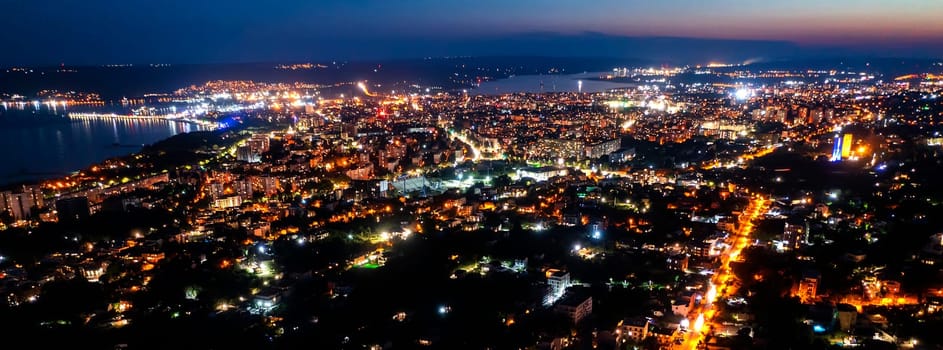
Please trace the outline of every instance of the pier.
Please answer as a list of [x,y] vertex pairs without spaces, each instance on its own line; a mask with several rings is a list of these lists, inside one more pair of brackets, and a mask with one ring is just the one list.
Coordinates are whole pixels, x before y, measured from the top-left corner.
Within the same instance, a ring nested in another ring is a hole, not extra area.
[[127,115],[112,113],[68,113],[68,118],[75,120],[133,120],[150,121],[157,120],[177,122],[183,122],[213,128],[219,127],[216,122],[193,118],[184,113],[160,115]]

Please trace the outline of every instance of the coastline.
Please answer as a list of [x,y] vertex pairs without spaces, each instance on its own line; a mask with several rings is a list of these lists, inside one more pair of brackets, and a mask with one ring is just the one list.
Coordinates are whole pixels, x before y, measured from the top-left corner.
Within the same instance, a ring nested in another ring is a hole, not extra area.
[[139,153],[146,146],[158,143],[178,135],[207,129],[202,127],[181,124],[171,121],[81,120],[68,123],[47,124],[43,123],[27,127],[0,127],[0,147],[16,151],[8,152],[0,169],[0,189],[26,184],[36,183],[70,175],[94,165],[111,159],[127,157]]

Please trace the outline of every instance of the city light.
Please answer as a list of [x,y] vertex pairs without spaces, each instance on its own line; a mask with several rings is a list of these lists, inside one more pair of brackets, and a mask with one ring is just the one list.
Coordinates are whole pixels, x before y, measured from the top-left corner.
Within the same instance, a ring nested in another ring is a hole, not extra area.
[[702,332],[705,325],[705,319],[703,314],[698,314],[693,326],[692,329],[697,332]]
[[[933,182],[943,166],[933,158],[943,151],[942,63],[908,59],[824,58],[813,63],[784,58],[774,62],[710,63],[635,65],[599,68],[599,60],[461,56],[288,63],[219,65],[121,64],[70,66],[66,51],[59,66],[3,67],[4,91],[0,91],[0,124],[48,137],[17,138],[8,151],[7,182],[0,189],[0,234],[5,252],[33,252],[34,240],[50,240],[39,254],[0,255],[5,308],[35,321],[24,328],[68,327],[76,336],[138,334],[159,318],[237,320],[226,329],[240,341],[286,347],[323,330],[324,348],[380,348],[401,338],[428,349],[467,343],[469,333],[485,348],[527,347],[516,335],[547,335],[555,347],[658,347],[683,350],[771,344],[790,349],[821,343],[851,348],[875,341],[902,348],[935,347],[931,324],[940,316],[942,289],[911,274],[938,270],[943,254],[943,234],[934,230],[940,199]],[[62,299],[61,318],[28,314],[56,295],[60,279],[81,281],[106,298],[93,314]],[[659,302],[656,308],[620,307],[629,295]],[[361,322],[338,324],[332,315],[354,313]],[[424,55],[422,39],[401,54]],[[875,326],[876,333],[860,334],[858,319]],[[51,162],[37,152],[51,148],[59,159]],[[762,296],[763,286],[775,286],[783,292]],[[436,328],[481,324],[458,332]],[[737,42],[722,46],[743,57]],[[113,82],[135,78],[133,89]],[[333,56],[329,42],[318,57]],[[370,44],[360,51],[390,51]],[[812,330],[798,340],[790,331]],[[51,84],[78,79],[90,84]],[[453,42],[456,52],[475,51]],[[167,276],[183,279],[168,286]]]
[[740,88],[735,91],[735,96],[737,100],[744,100],[748,99],[752,96],[753,92],[751,90],[744,88]]
[[708,305],[712,304],[716,300],[717,294],[717,289],[716,287],[712,282],[706,295],[706,298]]

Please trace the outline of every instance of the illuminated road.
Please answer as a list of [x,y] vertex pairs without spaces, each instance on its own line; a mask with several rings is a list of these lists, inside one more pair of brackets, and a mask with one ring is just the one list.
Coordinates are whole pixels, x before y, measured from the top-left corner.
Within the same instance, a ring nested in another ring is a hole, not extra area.
[[472,153],[472,161],[477,162],[482,159],[481,153],[476,145],[464,135],[449,130],[450,137],[458,140],[468,146]]
[[684,342],[674,349],[696,349],[712,326],[716,328],[720,325],[710,322],[717,316],[716,310],[713,306],[713,302],[735,294],[736,290],[736,284],[730,282],[735,278],[730,271],[730,261],[738,261],[743,249],[750,245],[750,234],[752,233],[755,220],[768,209],[769,200],[761,197],[755,197],[743,212],[740,218],[740,226],[730,237],[732,241],[729,246],[719,257],[720,263],[710,283],[709,290],[705,296],[706,304],[693,311],[692,315],[696,315],[691,322],[692,330],[688,332]]
[[745,162],[756,158],[760,158],[770,154],[782,145],[780,143],[775,145],[770,145],[759,149],[752,153],[744,154],[738,157],[736,161],[732,161],[725,163],[718,161],[714,161],[701,167],[702,169],[707,170],[723,167],[729,168],[741,165]]
[[370,92],[364,82],[358,82],[357,85],[357,87],[363,91],[363,93],[369,97],[374,97],[377,95],[375,94]]

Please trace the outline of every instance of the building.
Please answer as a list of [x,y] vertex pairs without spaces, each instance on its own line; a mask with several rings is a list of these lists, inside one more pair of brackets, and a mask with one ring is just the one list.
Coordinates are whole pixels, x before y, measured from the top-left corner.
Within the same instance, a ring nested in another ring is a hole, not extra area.
[[107,264],[86,263],[79,267],[79,271],[82,277],[83,277],[88,281],[92,283],[96,283],[100,281],[100,277],[104,275],[105,269],[107,268]]
[[214,208],[223,209],[228,208],[239,207],[242,203],[242,197],[237,195],[238,196],[231,196],[214,200],[213,205]]
[[620,163],[629,161],[635,158],[636,154],[635,148],[630,148],[626,149],[621,149],[614,152],[610,154],[609,159],[611,162],[615,162]]
[[281,297],[281,292],[275,288],[270,287],[264,289],[253,297],[253,301],[250,307],[250,312],[261,314],[267,314],[275,309],[279,304]]
[[843,139],[839,135],[835,135],[833,139],[833,145],[832,152],[830,160],[833,161],[838,161],[842,159],[842,145]]
[[836,312],[838,321],[839,328],[843,331],[848,331],[854,328],[857,322],[857,309],[853,305],[847,304],[838,304],[836,308]]
[[246,162],[251,163],[256,163],[261,162],[261,155],[255,152],[252,147],[248,146],[242,146],[237,148],[236,157],[237,155],[237,160]]
[[642,317],[635,317],[622,320],[617,327],[616,332],[621,339],[630,339],[634,342],[639,342],[645,339],[648,335],[650,325],[650,321],[646,318]]
[[783,250],[792,250],[800,248],[803,243],[807,241],[807,223],[803,222],[791,222],[787,221],[784,226],[784,229],[782,237],[782,246]]
[[685,317],[690,313],[693,308],[694,304],[694,298],[690,296],[681,296],[674,300],[671,306],[672,313],[675,315]]
[[244,180],[234,181],[233,186],[234,192],[244,199],[252,199],[254,194],[252,181],[246,179]]
[[278,194],[281,190],[281,183],[277,177],[264,176],[259,179],[259,186],[262,190],[266,196],[273,196]]
[[853,134],[845,133],[842,138],[841,149],[841,159],[848,159],[851,155],[853,143]]
[[621,138],[616,139],[604,141],[590,145],[585,146],[584,150],[584,154],[587,158],[591,159],[597,159],[603,156],[611,154],[617,151],[621,148]]
[[266,135],[257,133],[252,135],[246,144],[250,149],[252,153],[261,154],[267,152],[270,148],[270,138]]
[[819,283],[820,278],[818,273],[812,272],[806,272],[803,276],[802,280],[800,280],[796,293],[797,296],[805,303],[813,302],[817,295],[817,287]]
[[28,219],[31,215],[34,203],[32,194],[20,192],[21,193],[14,193],[10,191],[7,191],[0,193],[0,208],[4,211],[9,211],[12,216],[15,220],[23,220]]
[[566,290],[570,285],[570,276],[568,272],[555,269],[548,269],[546,273],[548,288],[547,294],[544,299],[544,304],[548,305],[552,304],[563,296]]
[[556,139],[540,139],[530,148],[528,153],[530,158],[550,160],[578,158],[582,155],[584,151],[582,142],[574,140]]
[[582,291],[580,290],[573,291],[571,290],[564,295],[557,303],[555,307],[555,311],[565,315],[574,323],[578,323],[592,313],[592,298]]
[[831,158],[832,161],[838,161],[851,158],[852,152],[853,142],[854,140],[853,135],[849,133],[844,133],[846,134],[840,135],[836,134],[833,140],[833,146]]
[[566,176],[568,173],[567,169],[549,166],[542,167],[532,167],[521,169],[517,171],[519,178],[531,178],[539,182],[547,181],[551,178],[559,176]]
[[59,222],[70,223],[75,223],[89,217],[91,213],[89,201],[87,197],[74,197],[70,198],[58,199],[55,204]]
[[683,271],[687,270],[689,262],[688,254],[678,253],[669,255],[666,262],[669,269],[677,271]]

